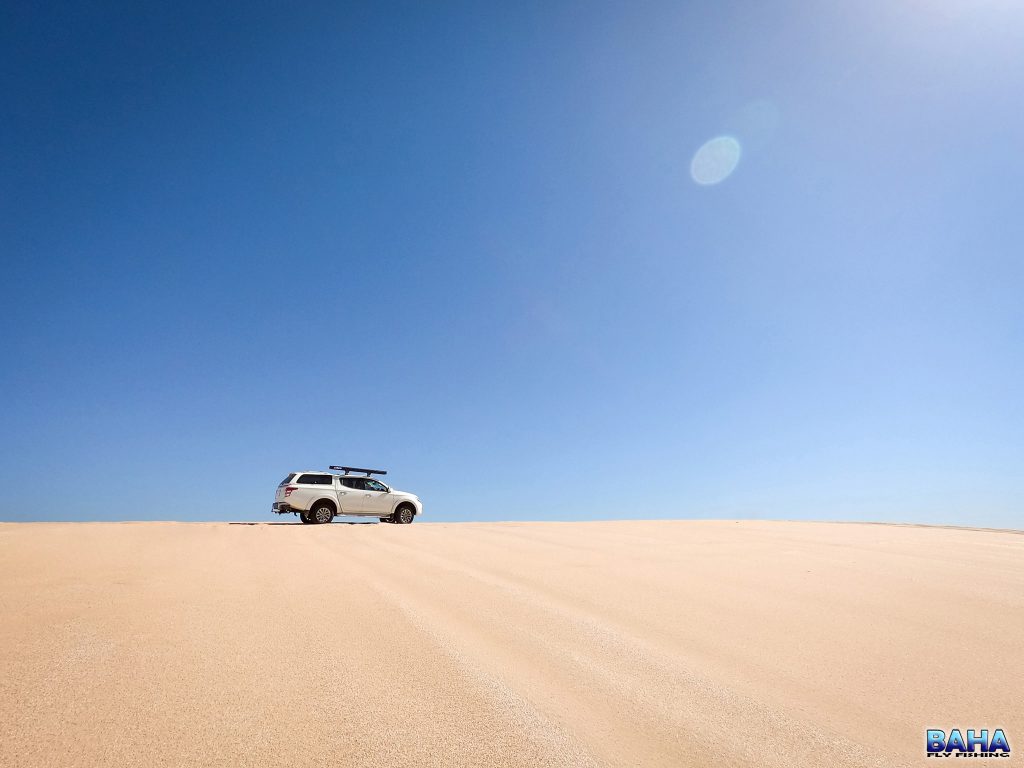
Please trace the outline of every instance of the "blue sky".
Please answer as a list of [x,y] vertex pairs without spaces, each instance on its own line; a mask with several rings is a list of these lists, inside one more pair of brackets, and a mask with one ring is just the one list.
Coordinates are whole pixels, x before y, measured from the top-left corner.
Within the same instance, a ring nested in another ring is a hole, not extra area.
[[[712,517],[885,520],[1021,527],[1024,523],[1024,216],[1023,8],[1010,1],[889,0],[827,3],[622,3],[26,4],[5,9],[0,35],[5,118],[0,125],[0,249],[7,300],[0,346],[1,519],[268,519],[274,485],[290,470],[346,463],[387,466],[391,482],[421,494],[432,520]],[[690,163],[705,141],[731,136],[742,150],[734,171],[718,184],[695,184]]]

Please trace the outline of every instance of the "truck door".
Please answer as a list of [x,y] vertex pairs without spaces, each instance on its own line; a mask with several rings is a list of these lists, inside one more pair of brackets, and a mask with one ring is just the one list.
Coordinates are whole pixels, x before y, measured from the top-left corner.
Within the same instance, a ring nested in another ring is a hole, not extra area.
[[362,514],[364,503],[364,478],[350,477],[344,476],[339,478],[338,501],[343,514]]
[[374,479],[368,478],[365,481],[365,490],[363,494],[363,514],[371,514],[380,517],[387,517],[391,515],[393,498],[388,489],[384,484]]

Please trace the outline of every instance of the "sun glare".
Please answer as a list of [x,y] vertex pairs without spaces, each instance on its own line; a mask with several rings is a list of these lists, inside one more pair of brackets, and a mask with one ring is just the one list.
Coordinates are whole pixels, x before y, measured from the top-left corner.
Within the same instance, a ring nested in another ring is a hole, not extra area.
[[732,174],[738,165],[741,155],[741,147],[738,141],[730,136],[719,136],[708,141],[697,150],[691,162],[691,176],[696,183],[702,185],[713,185],[722,182]]

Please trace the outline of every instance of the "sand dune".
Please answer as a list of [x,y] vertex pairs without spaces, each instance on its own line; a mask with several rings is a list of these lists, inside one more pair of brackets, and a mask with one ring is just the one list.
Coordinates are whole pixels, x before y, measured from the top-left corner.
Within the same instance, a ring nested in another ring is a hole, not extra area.
[[1003,727],[1014,749],[1024,740],[1024,538],[1013,532],[843,524],[663,521],[639,522],[291,526],[165,523],[0,525],[0,764],[14,766],[400,766],[575,766],[910,765],[923,762],[925,727]]

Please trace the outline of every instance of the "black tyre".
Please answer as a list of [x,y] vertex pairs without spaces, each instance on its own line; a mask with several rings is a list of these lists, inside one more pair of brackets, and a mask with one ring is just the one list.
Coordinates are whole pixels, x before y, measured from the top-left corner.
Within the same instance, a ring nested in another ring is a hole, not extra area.
[[390,518],[382,517],[378,520],[382,523],[390,523],[394,521]]
[[299,511],[299,518],[303,524],[310,524],[315,522],[310,515],[310,513],[305,511]]
[[319,524],[331,523],[335,514],[333,507],[326,503],[319,503],[309,512],[313,522]]
[[402,506],[394,513],[393,521],[399,524],[412,524],[414,517],[414,511],[412,507],[408,506]]

